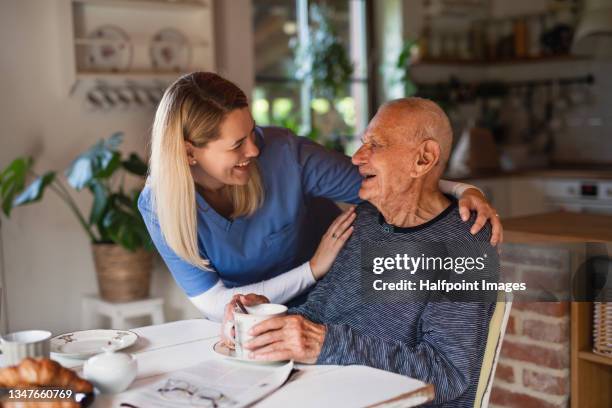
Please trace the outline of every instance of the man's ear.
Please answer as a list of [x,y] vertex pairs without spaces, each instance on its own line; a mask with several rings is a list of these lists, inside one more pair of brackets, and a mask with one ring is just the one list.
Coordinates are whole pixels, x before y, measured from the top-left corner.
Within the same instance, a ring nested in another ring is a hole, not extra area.
[[435,140],[429,139],[424,141],[418,146],[415,164],[411,176],[415,178],[421,177],[428,173],[439,161],[441,153],[440,145]]

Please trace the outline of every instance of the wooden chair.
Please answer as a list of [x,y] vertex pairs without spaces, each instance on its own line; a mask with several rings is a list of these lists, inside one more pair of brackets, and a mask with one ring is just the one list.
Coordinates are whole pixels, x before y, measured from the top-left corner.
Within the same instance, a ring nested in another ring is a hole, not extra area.
[[512,305],[513,293],[499,292],[494,313],[490,321],[486,347],[480,373],[476,396],[474,404],[474,408],[482,408],[488,406],[490,395],[501,348]]

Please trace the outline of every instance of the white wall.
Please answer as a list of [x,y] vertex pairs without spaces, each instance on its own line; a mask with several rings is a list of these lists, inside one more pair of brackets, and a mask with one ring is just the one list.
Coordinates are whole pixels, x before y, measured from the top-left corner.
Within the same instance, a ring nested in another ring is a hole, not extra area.
[[[2,94],[0,101],[0,167],[4,166],[16,156],[33,154],[37,161],[36,170],[65,169],[74,156],[97,140],[119,130],[125,132],[124,150],[145,153],[153,110],[93,112],[85,108],[82,85],[71,98],[62,80],[66,62],[61,60],[61,50],[68,46],[60,36],[58,0],[1,0],[0,5],[0,87]],[[3,245],[9,331],[31,328],[49,329],[55,333],[79,329],[80,294],[97,291],[89,242],[75,219],[64,204],[49,191],[43,202],[15,210],[10,220],[3,218],[1,230]],[[217,0],[215,4],[218,71],[240,85],[249,96],[253,83],[253,68],[250,0],[234,0],[230,2]],[[154,271],[153,294],[166,297],[168,318],[174,319],[198,315],[173,282],[164,266],[158,265]],[[82,209],[87,212],[90,202],[88,192],[75,196]]]
[[234,81],[246,94],[250,98],[254,85],[255,77],[252,9],[251,0],[215,0],[215,24],[217,69],[219,74]]

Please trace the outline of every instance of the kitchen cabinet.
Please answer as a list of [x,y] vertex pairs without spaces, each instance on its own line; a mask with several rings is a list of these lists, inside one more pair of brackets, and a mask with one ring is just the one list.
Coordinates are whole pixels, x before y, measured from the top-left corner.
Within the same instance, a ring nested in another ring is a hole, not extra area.
[[610,407],[612,403],[612,366],[612,358],[596,354],[592,350],[593,314],[593,302],[572,302],[571,309],[571,407]]
[[462,181],[474,185],[482,190],[489,200],[497,209],[501,217],[516,217],[536,214],[559,210],[574,212],[612,214],[612,181],[587,175],[565,176],[548,176],[539,173],[532,175],[519,174],[515,175],[506,175],[495,177],[466,179]]
[[535,214],[545,212],[550,209],[546,197],[546,179],[527,177],[493,177],[489,178],[468,179],[463,182],[472,184],[481,189],[488,199],[495,207],[502,218],[512,217]]
[[547,180],[542,178],[523,177],[509,178],[510,192],[509,196],[510,216],[513,217],[536,214],[546,212],[550,210],[546,197],[546,188]]
[[485,179],[476,179],[466,180],[466,183],[473,184],[481,190],[497,210],[499,215],[503,218],[511,216],[510,195],[510,180],[505,178],[487,178]]

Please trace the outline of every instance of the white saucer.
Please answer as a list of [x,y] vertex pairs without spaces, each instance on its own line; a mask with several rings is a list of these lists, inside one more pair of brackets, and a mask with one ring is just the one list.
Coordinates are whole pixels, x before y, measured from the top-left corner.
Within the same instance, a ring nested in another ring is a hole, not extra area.
[[122,350],[132,345],[137,341],[138,337],[136,333],[125,330],[86,330],[67,333],[55,337],[50,340],[50,350],[53,355],[60,357],[84,359],[103,352],[103,347],[112,345],[114,350]]
[[231,349],[225,345],[223,341],[217,341],[213,346],[213,351],[217,354],[224,357],[232,360],[251,364],[262,365],[268,365],[273,364],[277,365],[286,364],[289,360],[266,361],[256,360],[252,360],[237,356],[235,350]]

